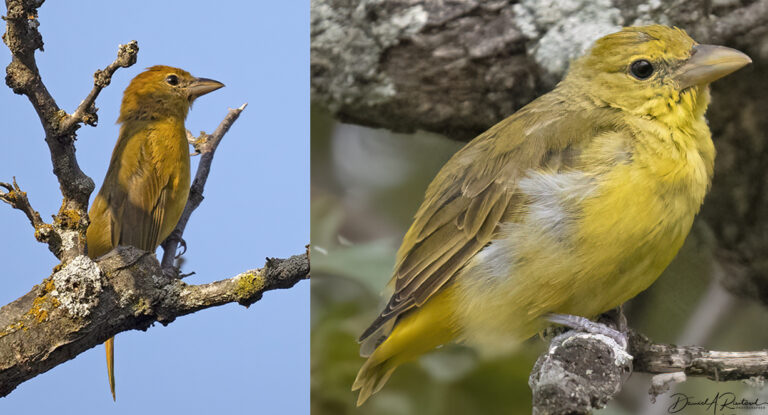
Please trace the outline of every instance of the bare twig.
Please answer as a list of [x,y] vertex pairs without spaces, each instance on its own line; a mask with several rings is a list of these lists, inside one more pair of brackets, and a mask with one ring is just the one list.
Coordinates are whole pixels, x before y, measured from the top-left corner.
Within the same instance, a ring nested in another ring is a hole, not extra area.
[[12,184],[4,183],[0,183],[0,187],[6,188],[6,192],[0,191],[0,199],[10,205],[14,208],[22,211],[30,221],[35,231],[34,236],[40,242],[47,243],[54,254],[59,250],[55,247],[61,246],[61,241],[53,226],[43,221],[39,213],[31,205],[25,192],[20,189],[14,176]]
[[116,61],[107,68],[100,78],[97,71],[96,87],[72,116],[61,110],[42,81],[35,59],[35,51],[43,48],[43,41],[38,29],[37,10],[44,2],[25,0],[6,0],[7,13],[6,19],[6,32],[2,37],[13,57],[7,68],[6,84],[16,93],[26,95],[37,113],[45,132],[45,140],[49,147],[54,173],[59,181],[63,202],[51,228],[56,235],[47,239],[50,249],[59,259],[66,262],[86,252],[85,234],[88,224],[87,210],[89,198],[95,186],[93,180],[81,171],[75,155],[75,131],[79,122],[95,123],[95,109],[92,104],[100,91],[117,68],[129,66],[134,62],[137,49],[135,42],[121,48]]
[[0,187],[6,188],[6,192],[0,191],[0,199],[10,205],[14,208],[22,211],[30,221],[33,227],[36,229],[45,224],[37,211],[33,209],[27,198],[26,193],[21,190],[16,181],[14,176],[12,184],[0,182]]
[[112,77],[118,68],[126,68],[131,66],[136,63],[139,48],[138,47],[137,41],[133,40],[128,43],[119,46],[117,59],[110,64],[103,70],[97,70],[94,74],[94,86],[86,98],[80,104],[72,115],[68,116],[66,120],[62,121],[61,126],[62,131],[74,131],[82,123],[96,127],[98,120],[97,109],[94,105],[95,101],[102,89],[109,85]]
[[165,276],[154,256],[132,247],[119,247],[94,262],[84,256],[77,257],[26,295],[0,309],[0,396],[5,396],[21,383],[60,364],[97,345],[120,332],[134,329],[145,330],[154,322],[168,324],[178,317],[211,307],[233,302],[247,306],[260,299],[265,291],[291,287],[309,275],[309,262],[306,253],[286,259],[268,259],[263,268],[251,270],[221,281],[202,285],[188,285],[178,279]]
[[715,381],[746,380],[757,376],[768,377],[768,351],[727,352],[723,351],[712,351],[696,346],[680,346],[650,343],[646,338],[639,336],[633,341],[631,352],[634,357],[634,371],[654,374],[682,372],[689,376],[703,376]]
[[200,134],[205,136],[206,140],[199,147],[195,145],[195,150],[202,153],[195,177],[190,189],[189,197],[181,217],[173,232],[161,245],[164,251],[164,253],[161,264],[163,269],[166,273],[172,272],[174,266],[173,263],[179,244],[183,241],[182,236],[191,215],[195,209],[199,206],[203,199],[203,192],[208,177],[215,152],[219,144],[224,136],[246,107],[246,103],[235,109],[230,109],[225,117],[213,133],[210,135]]

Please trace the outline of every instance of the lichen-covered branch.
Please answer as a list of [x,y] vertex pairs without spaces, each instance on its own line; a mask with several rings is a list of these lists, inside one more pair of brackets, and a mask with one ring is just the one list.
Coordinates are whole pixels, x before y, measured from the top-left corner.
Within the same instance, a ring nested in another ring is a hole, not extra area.
[[537,361],[530,375],[529,382],[532,392],[533,413],[538,415],[569,414],[587,414],[606,405],[620,390],[632,370],[632,357],[611,338],[601,335],[569,331],[554,338],[548,350]]
[[696,346],[681,346],[651,343],[646,337],[637,335],[632,343],[632,347],[630,350],[634,357],[634,371],[657,374],[681,372],[689,376],[701,376],[717,381],[746,380],[756,377],[768,377],[768,351],[750,351],[738,352],[712,351]]
[[36,231],[41,228],[47,225],[42,219],[39,213],[33,209],[27,197],[26,192],[22,191],[18,185],[14,176],[12,184],[0,182],[0,187],[5,188],[5,191],[0,190],[0,200],[8,204],[14,208],[20,210],[25,214]]
[[708,350],[695,346],[679,346],[653,343],[640,333],[630,333],[628,351],[624,349],[611,339],[605,336],[574,331],[567,331],[553,339],[548,350],[540,356],[532,371],[529,382],[532,391],[534,414],[586,414],[603,407],[618,393],[632,371],[659,375],[649,387],[653,396],[666,391],[670,384],[684,381],[689,376],[702,376],[716,381],[745,380],[768,377],[768,351],[725,352]]
[[264,292],[282,288],[289,288],[309,276],[309,262],[307,254],[297,255],[287,259],[268,259],[263,268],[246,271],[231,278],[204,285],[190,285],[164,274],[154,255],[131,247],[119,247],[94,262],[85,256],[76,257],[25,295],[0,309],[0,396],[8,395],[19,384],[68,360],[123,331],[135,329],[146,330],[154,321],[167,325],[178,317],[211,307],[234,302],[247,306],[260,299]]
[[212,135],[201,134],[205,138],[195,143],[195,151],[202,155],[198,166],[182,216],[171,234],[161,245],[164,251],[161,263],[164,270],[172,270],[174,260],[179,244],[183,241],[182,236],[191,215],[204,199],[203,192],[210,170],[215,152],[224,136],[246,107],[247,102],[235,109],[230,109],[225,117],[216,129]]
[[59,107],[42,81],[35,59],[35,51],[43,48],[43,40],[38,28],[38,9],[44,2],[39,0],[6,0],[7,14],[4,18],[6,22],[6,31],[2,38],[12,54],[12,59],[6,70],[6,83],[15,93],[26,95],[36,111],[45,132],[45,139],[49,148],[54,172],[59,182],[63,198],[63,203],[51,227],[55,237],[46,238],[49,248],[64,263],[86,252],[85,233],[88,225],[87,212],[89,197],[94,188],[94,181],[82,172],[76,159],[74,143],[76,130],[81,122],[96,125],[96,109],[93,104],[101,89],[109,83],[109,79],[117,68],[131,66],[135,61],[138,48],[135,42],[120,47],[117,60],[103,71],[97,72],[94,89],[73,115],[69,115]]
[[398,131],[411,132],[421,129],[445,134],[453,138],[468,140],[551,88],[562,77],[570,60],[584,53],[595,39],[626,26],[656,23],[681,26],[701,42],[726,43],[759,53],[768,29],[768,0],[720,2],[716,5],[707,0],[661,2],[657,1],[566,0],[541,4],[539,0],[493,1],[364,0],[357,2],[337,0],[311,0],[311,79],[312,99],[331,110],[340,120]]

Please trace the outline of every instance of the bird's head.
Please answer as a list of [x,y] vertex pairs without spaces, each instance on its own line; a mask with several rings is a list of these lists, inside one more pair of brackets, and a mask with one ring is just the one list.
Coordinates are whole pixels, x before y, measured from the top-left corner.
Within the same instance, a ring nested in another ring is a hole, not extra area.
[[641,116],[672,120],[683,120],[703,115],[709,102],[708,84],[752,62],[748,56],[734,49],[718,46],[698,44],[682,29],[658,25],[642,27],[629,27],[599,39],[587,54],[573,63],[570,71],[563,83],[577,86],[597,102]]
[[192,102],[198,97],[223,87],[223,83],[210,79],[194,77],[188,72],[181,69],[167,66],[157,65],[149,68],[135,77],[125,90],[118,122],[124,122],[128,120],[147,120],[174,117],[185,119]]

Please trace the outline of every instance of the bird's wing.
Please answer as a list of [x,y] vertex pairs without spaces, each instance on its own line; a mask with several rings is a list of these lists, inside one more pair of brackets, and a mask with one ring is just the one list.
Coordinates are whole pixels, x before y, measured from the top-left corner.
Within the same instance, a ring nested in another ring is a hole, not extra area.
[[498,124],[476,138],[455,154],[441,170],[428,188],[425,198],[399,250],[393,278],[394,292],[386,307],[360,338],[362,356],[368,355],[391,331],[397,317],[414,307],[421,306],[465,265],[478,252],[491,241],[500,223],[518,221],[525,201],[517,189],[518,183],[530,168],[557,168],[574,144],[594,134],[582,115],[546,110],[557,104],[541,102],[546,95]]
[[[126,129],[120,137],[126,143],[121,143],[116,150],[125,152],[115,170],[108,173],[104,188],[107,189],[107,199],[112,215],[112,237],[113,245],[130,245],[144,250],[153,251],[161,241],[158,240],[163,221],[169,194],[171,178],[167,170],[159,168],[161,157],[150,143],[155,130],[142,129],[132,134]],[[112,186],[106,186],[107,181],[113,178]]]

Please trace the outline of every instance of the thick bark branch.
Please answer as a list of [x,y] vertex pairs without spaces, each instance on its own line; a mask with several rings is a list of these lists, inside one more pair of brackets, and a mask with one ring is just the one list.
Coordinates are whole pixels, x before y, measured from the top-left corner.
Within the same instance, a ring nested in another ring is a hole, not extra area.
[[548,3],[545,7],[535,0],[507,1],[462,1],[394,0],[350,2],[339,0],[313,0],[311,15],[311,76],[312,99],[329,108],[340,120],[411,133],[419,129],[442,133],[454,138],[468,140],[551,88],[562,77],[570,60],[582,54],[597,38],[626,26],[659,23],[681,26],[700,42],[727,43],[758,51],[768,22],[768,0],[740,1],[714,7],[706,0],[638,3],[624,0],[609,1],[575,0]]
[[603,336],[573,331],[569,331],[554,338],[548,351],[539,358],[531,374],[529,384],[532,390],[534,414],[585,414],[603,407],[617,394],[632,371],[663,375],[650,386],[652,397],[667,390],[670,383],[678,383],[685,380],[687,376],[701,376],[717,381],[745,380],[768,377],[768,351],[729,352],[708,350],[695,346],[679,346],[653,343],[643,335],[630,333],[628,353],[611,339]]
[[224,136],[246,107],[247,102],[238,108],[230,110],[211,136],[201,133],[204,138],[194,143],[196,152],[202,154],[190,192],[182,215],[174,230],[161,245],[164,251],[161,263],[163,270],[172,271],[174,266],[174,261],[179,244],[183,241],[183,233],[192,214],[204,199],[203,192],[210,170],[215,152]]
[[618,393],[632,370],[632,357],[614,341],[606,336],[569,331],[554,338],[548,350],[537,361],[530,375],[529,382],[532,392],[533,414],[586,414],[603,407]]
[[37,10],[44,2],[39,0],[6,0],[7,14],[4,19],[7,23],[3,40],[11,52],[12,60],[6,69],[6,83],[15,93],[27,96],[37,113],[45,132],[45,140],[49,147],[54,172],[59,182],[63,198],[62,206],[54,219],[50,234],[43,239],[58,258],[66,262],[86,252],[85,234],[88,224],[87,208],[90,195],[94,188],[94,181],[82,172],[76,160],[74,142],[76,137],[75,133],[81,122],[96,125],[96,109],[93,104],[101,89],[108,84],[111,76],[118,67],[127,67],[135,63],[138,47],[135,41],[120,47],[117,60],[95,75],[95,87],[72,116],[61,110],[43,82],[36,64],[35,53],[37,49],[43,50],[43,41],[38,29]]
[[290,287],[309,276],[309,262],[307,254],[297,255],[287,259],[268,259],[263,268],[250,270],[228,279],[201,285],[190,285],[164,274],[155,256],[132,247],[119,247],[94,262],[84,256],[75,258],[24,296],[0,309],[0,396],[5,396],[21,383],[62,363],[124,331],[134,329],[145,330],[156,321],[166,325],[176,318],[203,309],[233,302],[247,306],[260,299],[265,291]]

